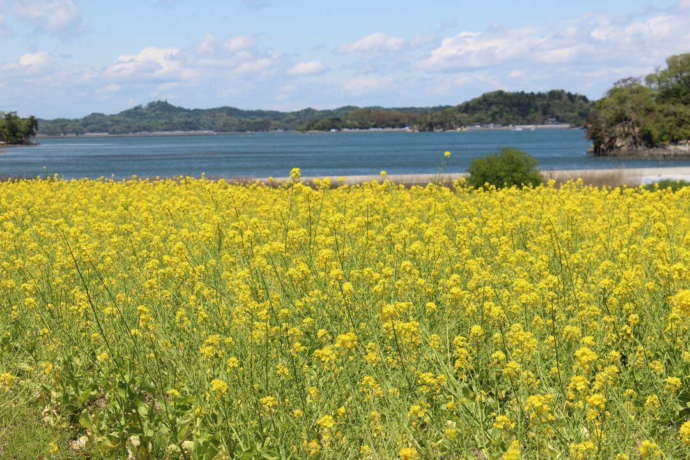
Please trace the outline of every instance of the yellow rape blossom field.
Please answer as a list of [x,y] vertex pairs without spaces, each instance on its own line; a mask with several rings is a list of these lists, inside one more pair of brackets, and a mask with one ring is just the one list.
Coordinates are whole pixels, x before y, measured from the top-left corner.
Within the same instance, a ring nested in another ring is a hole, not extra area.
[[689,458],[690,450],[690,188],[678,192],[590,188],[577,183],[528,189],[479,190],[435,185],[408,188],[385,181],[355,186],[336,186],[325,181],[306,187],[295,171],[292,182],[282,186],[238,185],[204,179],[146,180],[31,180],[0,183],[0,427],[21,407],[37,407],[35,426],[46,426],[65,435],[45,443],[33,458],[228,459],[278,458],[363,459],[506,459],[561,458],[586,459]]

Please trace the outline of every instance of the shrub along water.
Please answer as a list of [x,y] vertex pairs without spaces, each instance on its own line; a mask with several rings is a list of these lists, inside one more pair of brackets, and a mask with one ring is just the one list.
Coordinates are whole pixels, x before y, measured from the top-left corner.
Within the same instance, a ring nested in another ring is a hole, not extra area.
[[500,154],[493,154],[473,160],[468,170],[467,184],[473,187],[482,187],[488,184],[497,188],[516,186],[536,186],[543,183],[543,179],[536,168],[537,160],[521,150],[513,148],[503,148]]
[[690,182],[683,180],[666,179],[650,184],[648,184],[644,187],[648,190],[669,189],[673,191],[677,191],[683,188],[690,186]]

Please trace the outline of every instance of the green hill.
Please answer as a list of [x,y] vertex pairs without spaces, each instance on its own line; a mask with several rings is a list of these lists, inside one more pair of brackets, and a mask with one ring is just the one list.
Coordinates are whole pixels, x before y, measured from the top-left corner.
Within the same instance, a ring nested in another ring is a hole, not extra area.
[[261,110],[244,110],[232,107],[223,107],[208,109],[189,109],[158,101],[129,109],[113,115],[94,113],[80,119],[39,120],[39,135],[60,135],[94,133],[122,134],[170,131],[200,131],[233,132],[284,130],[316,130],[390,128],[414,127],[419,130],[455,129],[466,125],[479,123],[510,124],[535,124],[553,121],[576,124],[582,124],[593,104],[585,97],[559,90],[546,93],[533,93],[496,91],[455,106],[387,108],[346,106],[331,110],[318,110],[310,108],[292,112]]

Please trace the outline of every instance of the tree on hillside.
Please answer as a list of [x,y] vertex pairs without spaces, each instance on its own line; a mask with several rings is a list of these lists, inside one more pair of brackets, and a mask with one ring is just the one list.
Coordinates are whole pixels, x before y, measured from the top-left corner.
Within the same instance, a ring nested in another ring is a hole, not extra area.
[[426,131],[455,129],[465,125],[480,124],[512,125],[517,124],[539,124],[548,123],[554,120],[563,123],[582,125],[592,108],[593,104],[587,97],[562,90],[554,90],[546,93],[508,92],[500,90],[487,93],[456,106],[424,115],[419,118],[416,124],[417,130]]
[[634,150],[652,144],[654,140],[652,134],[649,130],[649,119],[657,110],[654,91],[634,79],[626,79],[617,82],[604,98],[597,102],[595,110],[589,118],[588,134],[594,145],[595,153],[603,153],[614,150]]
[[594,154],[607,154],[613,152],[630,152],[641,149],[676,143],[690,139],[690,53],[670,57],[666,60],[667,67],[647,76],[644,85],[640,79],[628,78],[618,81],[605,97],[597,102],[595,109],[590,115],[587,127],[589,137],[593,142]]
[[690,53],[686,53],[669,57],[666,61],[667,68],[645,77],[647,84],[658,92],[660,102],[675,103],[690,105]]
[[440,111],[426,114],[419,117],[415,124],[415,128],[420,131],[453,130],[461,128],[465,125],[465,116],[456,109],[458,108],[450,108]]

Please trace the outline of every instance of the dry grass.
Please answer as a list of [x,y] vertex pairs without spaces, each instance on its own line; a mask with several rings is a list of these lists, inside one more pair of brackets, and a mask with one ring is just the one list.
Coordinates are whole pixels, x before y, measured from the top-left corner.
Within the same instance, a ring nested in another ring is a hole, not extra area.
[[547,180],[555,180],[557,185],[562,185],[570,181],[581,179],[583,184],[591,186],[601,187],[635,186],[639,185],[639,178],[628,174],[622,169],[616,170],[564,171],[543,171],[542,176]]
[[[640,179],[637,174],[631,174],[624,169],[604,170],[543,171],[542,175],[546,181],[554,179],[558,187],[570,181],[582,179],[583,184],[598,187],[636,186],[640,184]],[[420,174],[386,175],[385,179],[395,184],[402,185],[406,187],[421,186],[431,183],[443,186],[451,187],[468,175],[464,173],[445,173],[443,174]],[[375,181],[381,181],[385,178],[377,175],[359,175],[361,176],[327,177],[330,181],[329,188],[334,188],[344,184],[352,185]],[[226,178],[228,183],[235,185],[244,185],[260,183],[274,187],[282,187],[291,180],[285,177],[268,179],[264,179],[244,177]],[[322,188],[323,184],[320,179],[312,177],[306,177],[301,180],[303,184],[313,187],[318,186]]]

